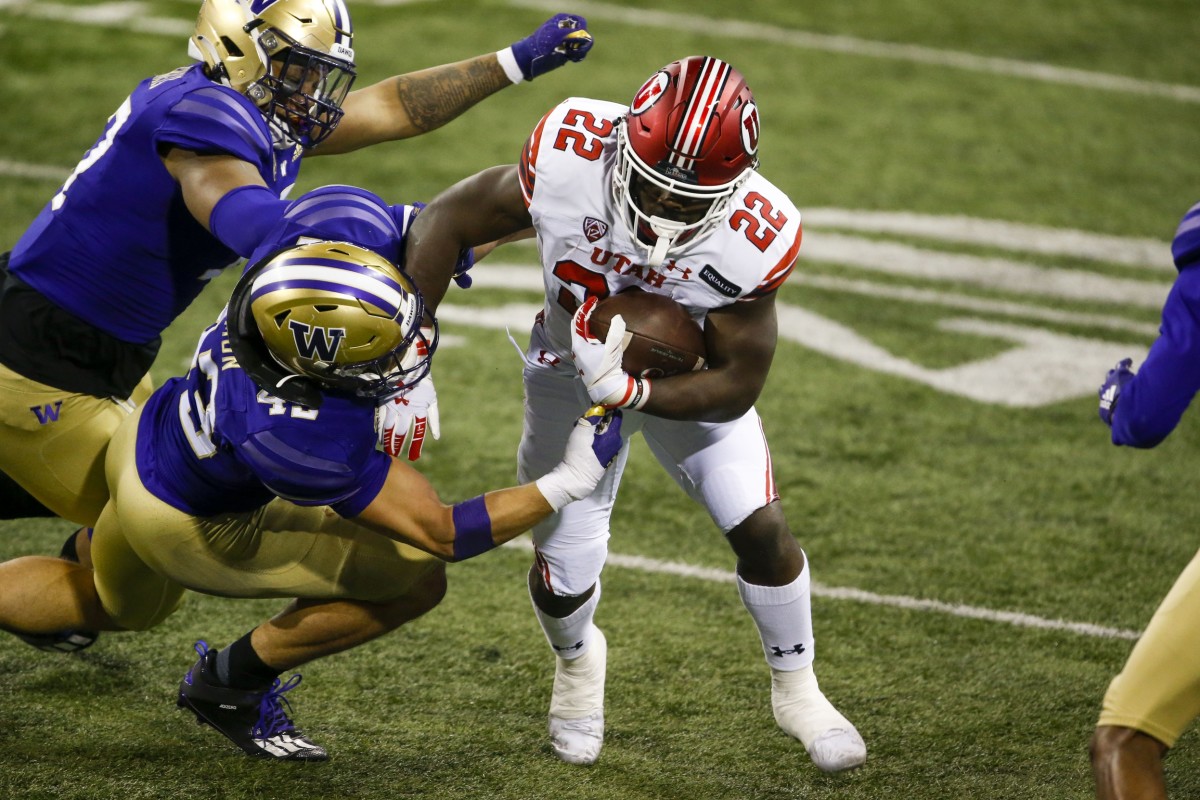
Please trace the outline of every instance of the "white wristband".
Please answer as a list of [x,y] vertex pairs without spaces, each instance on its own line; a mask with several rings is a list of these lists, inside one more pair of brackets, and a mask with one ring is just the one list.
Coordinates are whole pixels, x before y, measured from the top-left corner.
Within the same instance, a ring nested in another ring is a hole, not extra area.
[[498,61],[507,76],[513,84],[517,84],[523,81],[524,77],[518,65],[511,46],[495,53]]

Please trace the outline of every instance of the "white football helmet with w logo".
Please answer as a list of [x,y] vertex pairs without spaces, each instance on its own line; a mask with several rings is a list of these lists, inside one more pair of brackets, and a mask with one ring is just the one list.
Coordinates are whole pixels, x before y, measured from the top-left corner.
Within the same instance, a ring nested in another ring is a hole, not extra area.
[[[231,344],[240,366],[264,389],[274,395],[313,407],[320,404],[312,399],[314,389],[348,393],[376,400],[417,383],[427,373],[437,340],[437,324],[426,315],[421,295],[404,272],[376,252],[345,242],[320,241],[301,244],[275,252],[247,270],[232,294],[227,319]],[[291,380],[298,377],[310,379],[313,383]],[[422,333],[423,323],[431,333]]]

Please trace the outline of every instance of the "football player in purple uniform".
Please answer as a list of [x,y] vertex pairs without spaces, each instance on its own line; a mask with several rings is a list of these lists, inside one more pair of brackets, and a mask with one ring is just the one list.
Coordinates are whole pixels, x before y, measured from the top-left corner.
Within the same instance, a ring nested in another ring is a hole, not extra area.
[[[671,63],[650,77],[627,106],[590,98],[570,97],[545,115],[528,139],[519,164],[487,169],[437,196],[415,221],[407,255],[427,299],[436,305],[446,288],[460,248],[536,228],[546,300],[532,327],[524,372],[526,410],[518,474],[535,475],[562,455],[578,404],[589,401],[627,409],[624,436],[640,431],[657,460],[691,498],[703,505],[736,554],[738,593],[757,626],[770,674],[773,713],[780,727],[803,743],[814,763],[825,772],[856,768],[866,760],[866,745],[852,723],[822,694],[815,677],[809,563],[783,515],[765,434],[754,404],[768,376],[777,338],[774,298],[796,263],[801,237],[800,214],[788,197],[756,170],[760,120],[754,97],[739,71],[720,59],[696,56]],[[607,639],[594,623],[614,506],[627,450],[620,460],[594,492],[534,528],[535,560],[528,579],[535,612],[556,659],[548,728],[554,753],[569,763],[592,764],[603,745]],[[661,378],[627,374],[621,369],[624,326],[615,315],[604,343],[589,335],[588,314],[598,299],[631,289],[670,296],[703,325],[709,368]]]
[[294,727],[281,697],[298,683],[298,675],[281,683],[281,672],[373,639],[434,608],[445,593],[444,562],[468,559],[516,536],[571,501],[590,494],[621,446],[619,416],[595,408],[580,418],[561,462],[537,480],[445,505],[425,477],[406,463],[377,449],[377,400],[416,383],[427,373],[437,340],[437,325],[424,309],[420,294],[397,264],[412,206],[389,206],[367,191],[337,186],[314,190],[295,202],[256,252],[220,318],[201,335],[189,373],[166,382],[120,426],[108,450],[106,469],[111,496],[95,527],[91,550],[94,570],[59,558],[25,557],[0,564],[0,629],[45,635],[63,629],[146,630],[172,614],[186,589],[226,597],[294,599],[287,608],[220,651],[198,642],[199,659],[181,682],[177,701],[251,755],[290,760],[325,760],[327,752]]
[[[1200,712],[1200,557],[1198,553],[1179,576],[1133,648],[1123,668],[1108,687],[1090,749],[1098,800],[1167,800],[1162,759]],[[1179,273],[1163,307],[1161,331],[1136,375],[1128,358],[1110,370],[1099,390],[1099,416],[1110,428],[1113,445],[1153,449],[1173,431],[1200,388],[1200,216],[1199,203],[1186,213],[1175,235],[1171,250]]]
[[[556,14],[529,36],[496,53],[394,77],[351,92],[355,69],[350,16],[343,0],[204,0],[188,50],[198,63],[144,80],[110,117],[101,136],[12,249],[0,258],[0,468],[14,482],[0,480],[0,516],[29,513],[31,494],[46,512],[90,527],[108,499],[103,472],[104,451],[115,428],[151,390],[147,374],[168,325],[224,267],[249,254],[281,217],[303,157],[344,153],[381,142],[417,136],[441,126],[500,89],[584,57],[593,43],[581,16]],[[73,536],[64,552],[86,551],[86,536]]]

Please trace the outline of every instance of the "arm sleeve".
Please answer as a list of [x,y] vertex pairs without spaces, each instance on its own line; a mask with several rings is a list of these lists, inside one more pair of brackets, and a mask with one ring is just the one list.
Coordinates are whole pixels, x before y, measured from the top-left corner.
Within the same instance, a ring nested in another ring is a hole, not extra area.
[[1114,444],[1143,448],[1154,447],[1169,435],[1176,426],[1200,387],[1200,266],[1181,270],[1164,306],[1160,334],[1136,376],[1122,390],[1113,415],[1112,440]]
[[215,237],[241,257],[248,258],[281,221],[289,203],[276,197],[272,191],[264,186],[254,185],[244,185],[229,191],[216,203],[210,216],[209,227]]

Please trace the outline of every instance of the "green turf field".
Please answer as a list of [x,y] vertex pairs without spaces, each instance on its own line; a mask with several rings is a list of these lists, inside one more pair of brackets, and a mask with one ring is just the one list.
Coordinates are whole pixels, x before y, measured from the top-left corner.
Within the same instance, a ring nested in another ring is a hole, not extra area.
[[[1092,797],[1086,747],[1104,689],[1162,596],[1196,550],[1200,499],[1185,477],[1200,472],[1200,427],[1189,419],[1155,452],[1116,450],[1096,416],[1095,388],[1119,356],[1145,357],[1173,271],[1167,245],[1181,215],[1200,198],[1200,68],[1196,6],[1183,0],[820,0],[734,4],[718,0],[552,4],[541,2],[350,2],[362,83],[507,46],[557,9],[585,13],[598,42],[587,60],[506,92],[427,137],[306,164],[298,190],[335,182],[357,183],[396,202],[427,197],[478,168],[515,160],[533,123],[561,97],[584,94],[625,102],[658,65],[696,52],[725,57],[745,73],[762,109],[762,172],[789,193],[807,220],[800,267],[781,292],[780,347],[761,404],[786,512],[813,565],[818,672],[827,695],[857,724],[871,751],[866,767],[849,775],[824,776],[770,718],[767,666],[730,578],[733,560],[719,534],[638,445],[624,481],[598,619],[610,641],[606,749],[595,768],[570,768],[551,755],[544,727],[553,666],[523,586],[529,551],[511,547],[449,569],[451,591],[440,609],[382,640],[305,668],[295,718],[334,754],[330,763],[301,767],[248,760],[174,708],[174,692],[198,637],[223,647],[281,605],[193,596],[167,624],[141,635],[110,635],[80,657],[52,657],[0,635],[0,797],[56,798],[633,798],[1071,799]],[[0,3],[0,48],[8,123],[0,128],[0,249],[15,242],[138,80],[182,64],[195,2]],[[532,250],[511,245],[477,267],[478,288],[448,295],[436,371],[443,430],[420,464],[449,500],[513,481],[521,410],[520,367],[503,327],[521,337],[538,299]],[[232,284],[224,275],[169,332],[154,374],[159,381],[186,368],[194,341]],[[70,525],[0,522],[0,557],[55,552]],[[1200,743],[1190,731],[1166,761],[1171,797],[1200,797]]]

